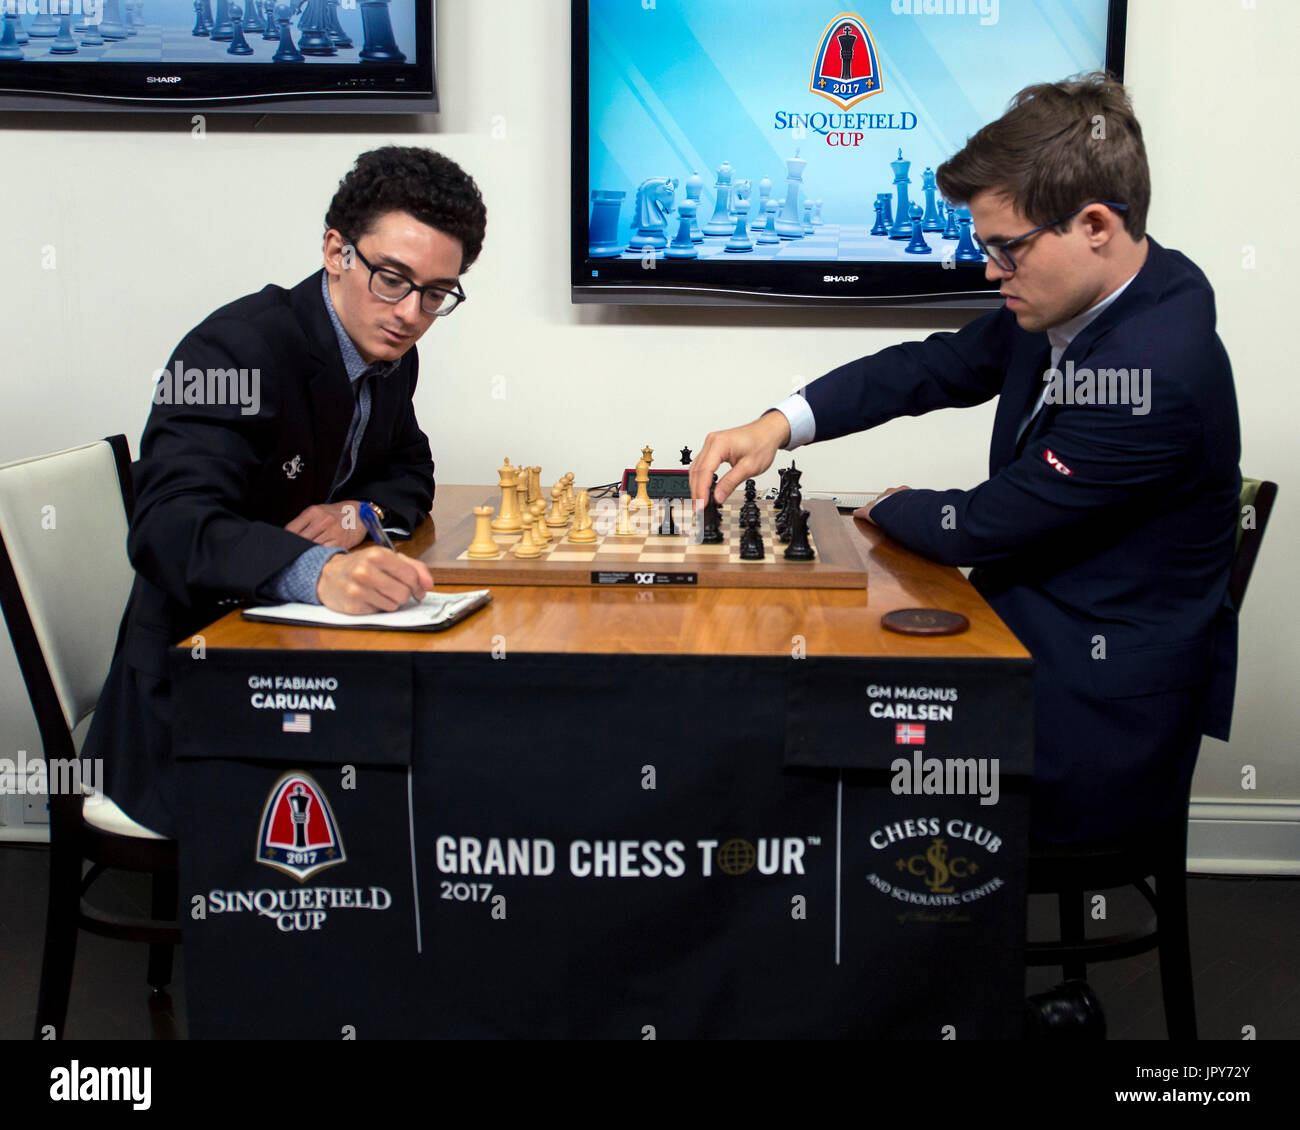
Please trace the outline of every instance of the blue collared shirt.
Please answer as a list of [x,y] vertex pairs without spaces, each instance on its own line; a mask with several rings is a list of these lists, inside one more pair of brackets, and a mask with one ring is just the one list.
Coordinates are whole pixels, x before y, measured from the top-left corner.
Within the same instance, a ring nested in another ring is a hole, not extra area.
[[[366,363],[340,321],[329,294],[328,273],[321,271],[322,297],[335,333],[345,370],[354,395],[355,407],[328,501],[334,501],[336,493],[352,474],[371,411],[370,383],[361,381],[368,374],[374,379],[387,378],[397,367],[400,361]],[[262,589],[277,600],[315,604],[320,604],[316,591],[323,565],[331,556],[345,551],[339,547],[317,545],[310,548],[265,583]]]

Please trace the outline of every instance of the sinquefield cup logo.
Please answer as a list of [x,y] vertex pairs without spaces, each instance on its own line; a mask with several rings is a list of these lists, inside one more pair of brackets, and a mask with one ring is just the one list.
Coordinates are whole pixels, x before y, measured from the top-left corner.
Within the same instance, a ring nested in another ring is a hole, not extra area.
[[282,777],[271,790],[262,815],[256,854],[257,862],[284,872],[303,882],[320,870],[344,862],[346,857],[333,813],[319,785],[306,773],[290,773]]
[[855,13],[841,13],[825,28],[813,66],[810,82],[810,91],[826,98],[844,110],[883,90],[883,79],[874,40],[864,21]]

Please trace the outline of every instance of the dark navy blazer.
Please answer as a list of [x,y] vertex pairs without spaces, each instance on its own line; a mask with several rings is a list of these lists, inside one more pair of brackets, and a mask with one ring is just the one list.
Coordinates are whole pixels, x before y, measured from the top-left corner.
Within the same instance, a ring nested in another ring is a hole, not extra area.
[[976,319],[960,331],[893,347],[835,370],[806,387],[819,441],[869,428],[895,417],[1000,398],[991,442],[988,480],[971,490],[911,490],[883,499],[871,515],[889,535],[932,560],[975,567],[970,579],[1034,656],[1036,669],[1035,832],[1062,841],[1115,834],[1172,812],[1189,782],[1202,732],[1226,739],[1231,716],[1236,660],[1236,617],[1226,598],[1239,502],[1239,424],[1230,362],[1216,333],[1214,295],[1202,272],[1184,256],[1148,240],[1148,259],[1127,289],[1072,341],[1058,364],[1063,371],[1149,370],[1149,412],[1133,412],[1133,403],[1047,403],[1018,441],[1019,425],[1042,391],[1050,356],[1047,334],[1022,331],[1007,308]]
[[[132,817],[161,833],[174,834],[168,648],[219,617],[226,601],[264,598],[263,586],[314,543],[283,528],[308,506],[328,501],[356,403],[316,272],[289,291],[274,285],[218,309],[180,341],[167,367],[259,370],[260,406],[255,414],[244,415],[240,405],[153,404],[134,470],[136,497],[127,548],[137,575],[122,624],[117,652],[81,755],[104,759],[105,792]],[[371,415],[351,474],[336,497],[372,500],[384,508],[390,522],[413,530],[430,509],[434,492],[434,467],[427,438],[417,424],[412,401],[419,371],[416,350],[410,349],[393,372],[373,383]]]

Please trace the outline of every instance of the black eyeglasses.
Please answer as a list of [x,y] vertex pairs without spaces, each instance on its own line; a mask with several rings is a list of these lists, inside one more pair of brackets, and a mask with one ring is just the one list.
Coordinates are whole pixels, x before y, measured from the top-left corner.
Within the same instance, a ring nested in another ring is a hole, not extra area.
[[354,241],[349,241],[344,249],[350,248],[357,258],[370,272],[369,291],[383,301],[392,304],[400,303],[413,291],[419,292],[421,310],[427,315],[440,317],[448,315],[458,307],[467,297],[458,282],[454,290],[433,286],[418,286],[404,275],[387,268],[374,266],[361,254]]
[[1094,200],[1081,205],[1065,215],[1010,240],[988,243],[981,239],[977,235],[973,237],[976,244],[998,268],[1008,271],[1015,271],[1016,265],[1008,250],[1012,246],[1020,243],[1073,217],[1086,208],[1094,204],[1102,204],[1117,211],[1124,212],[1128,210],[1128,204]]

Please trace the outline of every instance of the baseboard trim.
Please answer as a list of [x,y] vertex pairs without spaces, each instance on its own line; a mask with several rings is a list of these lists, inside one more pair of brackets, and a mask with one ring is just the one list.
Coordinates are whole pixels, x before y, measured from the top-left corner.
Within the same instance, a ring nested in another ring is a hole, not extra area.
[[1193,801],[1190,806],[1188,850],[1188,872],[1210,874],[1276,876],[1300,876],[1300,801],[1280,800]]

